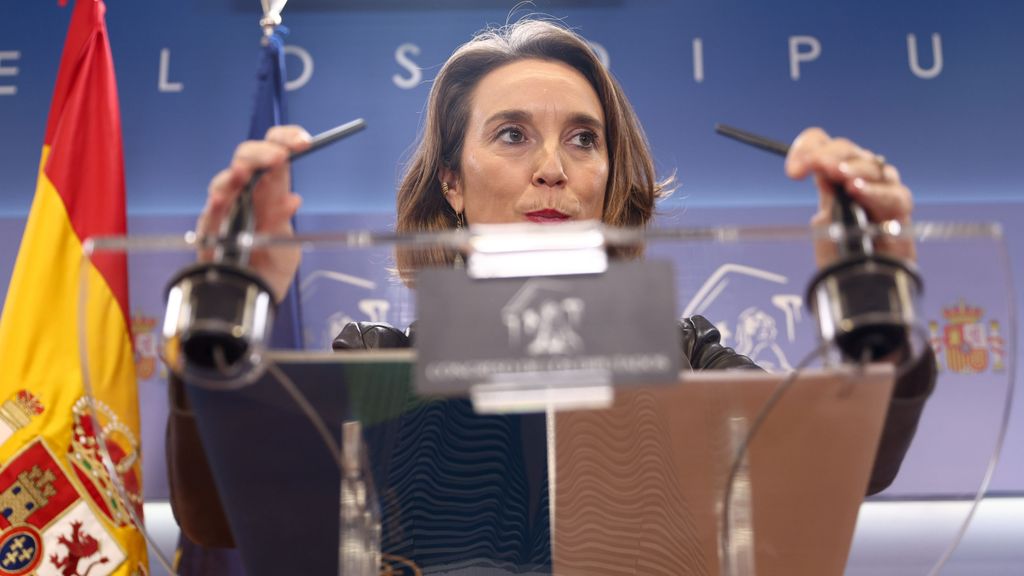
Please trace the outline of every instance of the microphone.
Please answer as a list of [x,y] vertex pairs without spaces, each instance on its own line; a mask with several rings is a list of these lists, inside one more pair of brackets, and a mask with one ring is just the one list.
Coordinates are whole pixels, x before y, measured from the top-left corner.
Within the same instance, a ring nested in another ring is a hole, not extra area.
[[[233,389],[249,384],[261,375],[264,369],[263,354],[269,341],[276,312],[276,304],[270,286],[249,268],[255,225],[252,193],[265,171],[257,170],[233,204],[219,231],[212,261],[190,265],[179,271],[170,281],[165,292],[166,308],[162,333],[161,355],[170,368],[190,384],[221,389]],[[365,120],[357,119],[314,136],[308,149],[290,154],[288,161],[293,162],[298,159],[365,128]]]
[[[806,300],[808,306],[818,319],[820,335],[825,341],[834,342],[845,357],[857,361],[879,360],[905,349],[910,343],[910,331],[917,322],[916,306],[923,289],[923,281],[915,266],[910,262],[877,253],[869,220],[863,207],[851,198],[841,184],[835,183],[833,187],[834,201],[831,214],[832,230],[839,230],[836,260],[818,271],[812,278],[807,289]],[[718,124],[714,129],[720,134],[782,156],[788,155],[789,145],[726,125]]]

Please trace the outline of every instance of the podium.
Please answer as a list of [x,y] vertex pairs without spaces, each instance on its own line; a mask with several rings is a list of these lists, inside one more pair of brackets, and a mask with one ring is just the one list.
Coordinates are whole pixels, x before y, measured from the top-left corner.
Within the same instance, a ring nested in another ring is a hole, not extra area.
[[[740,307],[736,323],[721,323],[727,342],[773,372],[685,370],[676,378],[618,386],[604,380],[590,389],[609,393],[595,405],[562,409],[556,403],[522,414],[478,414],[467,395],[437,396],[416,390],[416,350],[326,352],[267,350],[262,356],[272,367],[252,383],[236,389],[186,386],[217,488],[249,574],[336,574],[343,539],[339,532],[341,476],[338,451],[344,422],[358,422],[379,517],[382,561],[393,573],[542,574],[844,574],[859,506],[866,492],[896,373],[906,366],[840,366],[823,359],[792,379],[785,376],[799,358],[786,345],[808,352],[814,348],[811,325],[799,321],[790,297],[797,289],[771,292],[766,299],[784,313],[774,326],[752,306]],[[802,245],[810,271],[810,233],[803,229],[666,231],[647,243],[647,258],[676,258],[677,314],[715,316],[715,306],[728,306],[728,289],[746,281],[778,284],[787,274],[756,266],[742,252]],[[338,233],[286,240],[266,239],[268,249],[305,248],[302,286],[310,348],[322,348],[317,332],[339,319],[313,306],[318,298],[333,298],[336,279],[365,279],[367,269],[384,268],[395,238],[366,242],[367,233]],[[930,249],[940,258],[954,249],[996,262],[1000,240],[985,226],[919,225],[919,253],[927,279]],[[97,239],[92,253],[126,251],[131,255],[173,254],[185,264],[195,247],[195,238]],[[347,310],[381,308],[385,300],[394,324],[403,327],[418,317],[414,303],[422,298],[384,280],[376,280],[383,298],[365,298]],[[962,295],[942,307],[968,310],[979,298],[977,277],[936,291]],[[936,447],[924,436],[929,409],[903,465],[912,469]],[[1007,306],[1001,268],[993,265],[986,302]],[[984,438],[998,433],[1001,396],[992,394]],[[961,496],[984,488],[985,470],[977,465]],[[352,266],[352,244],[369,244],[366,269]],[[921,329],[943,361],[943,343],[926,324]],[[970,452],[986,462],[995,442]],[[943,394],[945,370],[935,396]]]
[[[615,574],[634,566],[642,574],[718,574],[718,507],[733,452],[745,433],[740,426],[753,420],[780,377],[754,372],[715,372],[687,378],[674,385],[636,388],[617,395],[610,409],[558,412],[551,423],[544,414],[476,416],[467,400],[447,398],[418,403],[410,383],[414,354],[301,355],[282,353],[272,357],[328,422],[359,418],[364,424],[374,481],[383,501],[383,550],[398,549],[390,561],[417,560],[421,569],[483,573],[492,568],[509,572]],[[754,560],[763,573],[817,574],[840,573],[865,489],[891,388],[891,371],[880,366],[854,378],[849,371],[809,373],[799,380],[752,446],[739,491],[737,539],[755,535],[752,549],[735,551],[741,561]],[[335,460],[306,418],[271,375],[243,390],[219,393],[192,387],[189,392],[207,453],[240,547],[252,551],[257,573],[321,573],[336,560],[339,473]],[[299,546],[306,550],[298,557],[273,552]],[[446,500],[424,503],[428,495]]]

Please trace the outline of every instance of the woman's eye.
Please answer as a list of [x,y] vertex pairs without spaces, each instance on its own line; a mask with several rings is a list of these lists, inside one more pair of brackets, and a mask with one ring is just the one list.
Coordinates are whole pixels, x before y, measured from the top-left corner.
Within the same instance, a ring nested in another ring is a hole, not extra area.
[[574,144],[583,148],[594,148],[596,145],[597,136],[591,132],[581,132],[573,136],[572,141]]
[[498,137],[505,142],[514,144],[523,142],[525,140],[525,136],[522,130],[514,127],[510,127],[501,130]]

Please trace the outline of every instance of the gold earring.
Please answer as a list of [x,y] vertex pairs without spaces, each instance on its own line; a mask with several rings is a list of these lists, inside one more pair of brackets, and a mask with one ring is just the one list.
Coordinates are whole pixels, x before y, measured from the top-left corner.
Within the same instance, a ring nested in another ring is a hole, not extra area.
[[[465,226],[464,215],[462,212],[456,212],[456,229],[462,230]],[[441,185],[441,189],[443,197],[447,200],[447,197],[450,191],[449,184],[444,180]],[[454,206],[452,209],[454,210]]]

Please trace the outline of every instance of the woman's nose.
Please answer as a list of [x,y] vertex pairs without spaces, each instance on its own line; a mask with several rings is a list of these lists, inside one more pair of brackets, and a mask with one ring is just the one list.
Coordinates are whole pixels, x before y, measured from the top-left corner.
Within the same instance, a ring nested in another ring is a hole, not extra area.
[[539,156],[536,169],[533,176],[533,184],[537,186],[557,187],[565,185],[567,178],[565,173],[560,150],[555,146],[546,146],[538,152]]

